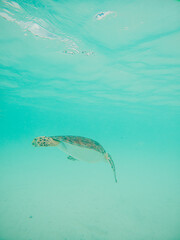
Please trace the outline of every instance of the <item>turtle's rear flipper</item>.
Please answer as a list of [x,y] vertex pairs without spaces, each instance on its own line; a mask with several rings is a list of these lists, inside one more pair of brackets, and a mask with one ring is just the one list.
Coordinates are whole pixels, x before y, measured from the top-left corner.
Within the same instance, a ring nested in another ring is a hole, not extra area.
[[66,157],[70,160],[74,161],[78,160],[76,159],[71,156]]
[[110,155],[111,154],[106,153],[105,158],[106,156],[106,158],[109,162],[113,171],[114,175],[115,181],[117,184],[116,172],[114,163]]

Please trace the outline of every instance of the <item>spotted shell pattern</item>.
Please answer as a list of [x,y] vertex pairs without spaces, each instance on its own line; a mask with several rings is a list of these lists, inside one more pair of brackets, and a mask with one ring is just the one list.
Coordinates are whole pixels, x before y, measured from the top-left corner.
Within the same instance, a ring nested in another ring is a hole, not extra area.
[[75,145],[82,147],[83,147],[95,150],[101,153],[105,153],[105,151],[103,147],[97,142],[91,139],[79,136],[52,136],[51,138],[56,141],[61,142],[61,141],[64,142]]

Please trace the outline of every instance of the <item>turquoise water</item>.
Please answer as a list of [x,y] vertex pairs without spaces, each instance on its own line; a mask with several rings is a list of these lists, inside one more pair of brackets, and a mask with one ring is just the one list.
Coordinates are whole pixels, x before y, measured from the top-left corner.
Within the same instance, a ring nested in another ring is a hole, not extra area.
[[[164,0],[90,1],[70,0],[64,1],[42,0],[7,1],[0,1],[0,158],[0,240],[180,240],[180,162],[180,129],[179,125],[180,119],[179,75],[180,39],[180,1]],[[101,162],[92,164],[81,161],[69,161],[66,155],[57,148],[34,148],[31,143],[34,138],[40,136],[60,136],[62,135],[84,136],[98,141],[112,157],[116,167],[118,183],[115,183],[112,170],[108,164]]]

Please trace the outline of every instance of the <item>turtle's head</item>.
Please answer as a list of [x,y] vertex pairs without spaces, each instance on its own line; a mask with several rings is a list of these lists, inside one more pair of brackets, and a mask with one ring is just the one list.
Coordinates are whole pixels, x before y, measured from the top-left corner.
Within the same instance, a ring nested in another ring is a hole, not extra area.
[[42,147],[55,146],[59,144],[59,142],[53,140],[51,137],[41,136],[42,137],[37,137],[32,141],[32,145],[35,147]]

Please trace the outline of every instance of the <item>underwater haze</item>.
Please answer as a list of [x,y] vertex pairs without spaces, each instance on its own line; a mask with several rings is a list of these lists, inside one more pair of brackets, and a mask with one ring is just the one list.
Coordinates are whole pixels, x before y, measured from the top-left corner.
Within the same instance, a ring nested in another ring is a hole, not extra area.
[[[180,234],[180,34],[180,1],[174,0],[90,0],[14,0],[0,0],[0,174],[0,240],[180,240]],[[33,139],[39,136],[65,136],[67,135],[87,137],[100,143],[112,157],[116,168],[117,182],[116,184],[111,167],[107,162],[88,163],[84,161],[71,161],[68,156],[56,147],[35,148],[32,144]]]

